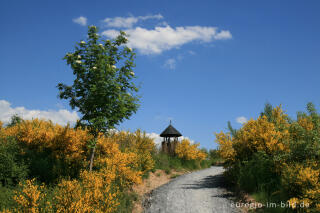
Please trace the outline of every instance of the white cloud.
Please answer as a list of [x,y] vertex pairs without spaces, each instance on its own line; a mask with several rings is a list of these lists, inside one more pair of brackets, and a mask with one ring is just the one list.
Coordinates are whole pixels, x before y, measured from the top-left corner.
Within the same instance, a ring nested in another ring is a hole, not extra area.
[[74,17],[73,22],[83,26],[86,26],[87,24],[87,18],[82,16],[79,16],[81,17],[75,18]]
[[128,17],[123,17],[107,18],[102,21],[104,22],[106,27],[123,28],[132,28],[134,24],[138,23],[140,21],[144,21],[150,19],[161,19],[164,17],[160,14],[155,15],[141,16],[136,17],[132,16]]
[[223,30],[221,31],[214,36],[215,39],[218,40],[222,40],[231,39],[232,37],[231,33],[230,32],[230,31]]
[[[220,31],[215,27],[189,26],[172,28],[172,27],[168,25],[166,26],[158,26],[153,29],[148,29],[140,27],[129,29],[124,30],[129,36],[129,41],[128,45],[129,47],[138,49],[142,54],[159,54],[166,50],[169,50],[173,48],[178,48],[183,45],[190,42],[197,41],[201,42],[208,43],[214,40],[223,40],[233,38],[230,32],[224,30]],[[102,32],[102,35],[112,38],[116,37],[120,33],[116,30],[112,29],[109,29]]]
[[162,136],[161,138],[159,134],[155,133],[146,133],[146,136],[153,139],[156,145],[159,145],[157,146],[161,145],[161,143],[163,140]]
[[0,120],[6,123],[10,121],[11,116],[15,115],[16,114],[24,119],[28,119],[39,118],[43,119],[50,120],[55,123],[62,124],[60,125],[65,125],[69,122],[70,124],[74,124],[79,118],[79,117],[75,111],[71,112],[65,109],[59,109],[58,111],[52,110],[44,111],[46,110],[30,110],[23,107],[17,107],[13,108],[9,102],[5,100],[0,100]]
[[243,124],[247,122],[247,118],[243,116],[239,116],[241,117],[237,117],[236,120],[237,123]]
[[166,60],[164,64],[164,68],[165,67],[171,70],[174,70],[176,66],[176,60],[172,58],[167,60]]

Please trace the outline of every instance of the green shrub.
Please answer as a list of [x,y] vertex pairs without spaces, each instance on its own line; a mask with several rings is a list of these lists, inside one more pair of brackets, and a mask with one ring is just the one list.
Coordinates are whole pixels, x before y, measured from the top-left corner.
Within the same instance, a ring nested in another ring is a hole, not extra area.
[[273,172],[274,170],[274,164],[272,159],[268,155],[263,152],[258,152],[253,154],[253,156],[251,160],[243,162],[239,168],[239,174],[238,179],[240,187],[249,192],[259,191],[263,191],[270,195],[272,192],[277,190],[277,187],[280,182],[277,175]]
[[161,153],[157,153],[152,156],[155,162],[155,166],[154,169],[159,169],[164,170],[170,168],[169,157],[168,155]]
[[191,170],[189,171],[196,170],[202,168],[207,168],[211,166],[212,165],[212,161],[208,159],[201,161],[201,162],[197,160],[188,160],[182,159],[177,156],[170,156],[164,153],[158,152],[160,153],[153,154],[153,158],[155,162],[155,168],[152,170],[154,171],[157,169],[168,171],[172,169],[175,170],[179,171],[184,169],[187,170]]
[[0,185],[0,211],[11,208],[16,205],[16,204],[12,198],[13,198],[14,194],[14,188],[10,187],[4,187]]
[[188,170],[195,170],[200,169],[200,162],[196,160],[183,160],[182,162],[183,168],[187,169]]
[[120,203],[117,209],[117,213],[131,213],[133,209],[133,202],[138,200],[138,195],[135,193],[127,191],[126,191],[122,193],[119,200],[119,204]]
[[182,164],[182,160],[176,157],[169,157],[169,161],[170,167],[171,169],[180,170],[181,170],[183,166]]
[[200,162],[200,167],[203,168],[208,168],[212,165],[212,161],[210,160],[204,160]]
[[29,172],[27,164],[22,160],[19,153],[20,149],[17,142],[12,138],[10,137],[11,138],[7,138],[4,142],[3,138],[0,142],[0,182],[3,186],[12,185],[16,185],[20,181],[26,178]]

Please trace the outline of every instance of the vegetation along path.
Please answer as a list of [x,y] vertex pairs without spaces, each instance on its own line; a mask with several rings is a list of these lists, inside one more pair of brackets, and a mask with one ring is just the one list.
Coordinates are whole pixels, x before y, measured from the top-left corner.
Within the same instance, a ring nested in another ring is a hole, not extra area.
[[222,167],[214,166],[213,167],[181,176],[176,178],[170,182],[154,190],[146,200],[144,204],[145,208],[145,212],[150,213],[226,213],[239,212],[241,211],[232,205],[232,194],[225,189],[223,174],[224,169]]

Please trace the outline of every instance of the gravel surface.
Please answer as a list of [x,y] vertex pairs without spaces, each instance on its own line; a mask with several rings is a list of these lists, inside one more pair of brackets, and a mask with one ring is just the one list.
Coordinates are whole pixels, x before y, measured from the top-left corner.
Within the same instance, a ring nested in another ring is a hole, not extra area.
[[152,191],[146,199],[144,203],[144,212],[149,213],[238,213],[241,211],[231,205],[233,197],[232,194],[225,189],[223,174],[224,169],[221,167],[215,166],[210,168],[187,174],[181,176],[174,179],[168,183]]

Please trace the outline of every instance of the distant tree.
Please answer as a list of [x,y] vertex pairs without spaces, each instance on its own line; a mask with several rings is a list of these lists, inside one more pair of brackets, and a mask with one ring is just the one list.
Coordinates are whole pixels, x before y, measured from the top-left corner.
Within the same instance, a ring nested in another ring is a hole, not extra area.
[[264,111],[260,113],[260,116],[266,116],[269,122],[272,122],[273,118],[272,120],[272,116],[273,106],[269,103],[268,102],[265,104]]
[[210,149],[209,151],[209,155],[211,159],[216,159],[220,158],[220,157],[219,153],[217,149]]
[[237,133],[237,130],[233,128],[230,121],[228,121],[228,128],[230,132],[231,136],[235,137]]
[[9,127],[15,126],[16,125],[22,122],[23,119],[19,116],[17,115],[19,114],[14,114],[11,118],[9,123],[8,126]]
[[99,132],[106,133],[124,120],[129,118],[132,114],[136,112],[139,106],[139,96],[135,95],[138,89],[133,80],[136,77],[133,71],[135,54],[132,50],[125,45],[128,40],[125,32],[120,31],[119,35],[114,40],[103,40],[98,34],[98,29],[94,26],[90,26],[88,32],[88,42],[82,41],[76,44],[74,51],[65,55],[64,59],[73,71],[75,78],[71,86],[60,83],[57,86],[60,92],[58,96],[62,99],[68,99],[72,109],[78,109],[82,116],[76,126],[83,126],[87,127],[94,138],[90,143],[91,152],[89,169],[92,170],[97,138]]

